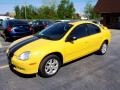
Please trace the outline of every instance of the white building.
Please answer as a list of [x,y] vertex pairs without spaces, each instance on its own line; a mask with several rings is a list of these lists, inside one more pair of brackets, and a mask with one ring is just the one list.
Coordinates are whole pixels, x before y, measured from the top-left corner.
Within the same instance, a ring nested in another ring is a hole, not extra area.
[[0,19],[2,20],[13,19],[15,19],[9,16],[1,15],[0,15]]

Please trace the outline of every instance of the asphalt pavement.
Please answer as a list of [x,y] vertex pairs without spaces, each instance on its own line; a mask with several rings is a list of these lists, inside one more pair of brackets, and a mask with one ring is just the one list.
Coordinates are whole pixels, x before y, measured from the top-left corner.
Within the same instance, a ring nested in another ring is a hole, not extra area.
[[103,56],[101,56],[93,54],[81,59],[74,62],[70,64],[63,66],[56,75],[50,78],[43,78],[38,75],[28,77],[20,76],[14,72],[11,71],[8,66],[8,60],[5,53],[6,48],[9,46],[10,42],[4,42],[3,38],[1,36],[0,39],[0,90],[120,90],[120,30],[111,30],[112,34],[112,40],[107,53]]

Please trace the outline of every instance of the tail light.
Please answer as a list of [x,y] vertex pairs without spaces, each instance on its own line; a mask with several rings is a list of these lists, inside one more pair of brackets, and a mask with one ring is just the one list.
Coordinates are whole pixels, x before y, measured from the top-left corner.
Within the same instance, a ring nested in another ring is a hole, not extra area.
[[8,28],[8,32],[11,32],[12,31],[12,27],[10,25]]

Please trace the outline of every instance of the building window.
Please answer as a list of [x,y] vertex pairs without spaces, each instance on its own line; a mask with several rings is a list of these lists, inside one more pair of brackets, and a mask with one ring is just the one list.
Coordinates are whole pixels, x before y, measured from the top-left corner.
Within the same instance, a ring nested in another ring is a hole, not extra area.
[[120,15],[118,18],[118,22],[120,22]]

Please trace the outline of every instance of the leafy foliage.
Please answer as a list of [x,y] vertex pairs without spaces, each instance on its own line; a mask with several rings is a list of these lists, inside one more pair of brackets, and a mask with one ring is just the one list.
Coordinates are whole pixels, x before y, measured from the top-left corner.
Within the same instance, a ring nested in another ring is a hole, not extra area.
[[[70,19],[73,18],[74,14],[75,14],[75,10],[74,6],[72,2],[69,1],[71,0],[60,0],[62,1],[58,4],[60,5],[56,5],[56,0],[54,0],[54,2],[50,3],[50,2],[49,0],[50,5],[46,4],[48,5],[44,5],[40,7],[35,7],[31,5],[25,6],[23,6],[19,7],[21,6],[16,6],[14,9],[16,14],[15,18],[22,19],[62,19],[66,18]],[[48,1],[44,2],[45,3],[47,3],[47,2]]]
[[95,13],[93,9],[94,9],[94,7],[91,3],[87,3],[84,9],[84,12],[86,16],[90,19],[96,19],[100,17],[100,15]]
[[75,13],[75,9],[73,3],[68,0],[61,0],[61,1],[58,7],[57,12],[59,18],[61,19],[68,18],[72,18]]
[[19,6],[16,6],[14,10],[15,10],[16,15],[15,18],[19,18],[17,19],[21,18],[21,12],[19,11],[21,11]]

